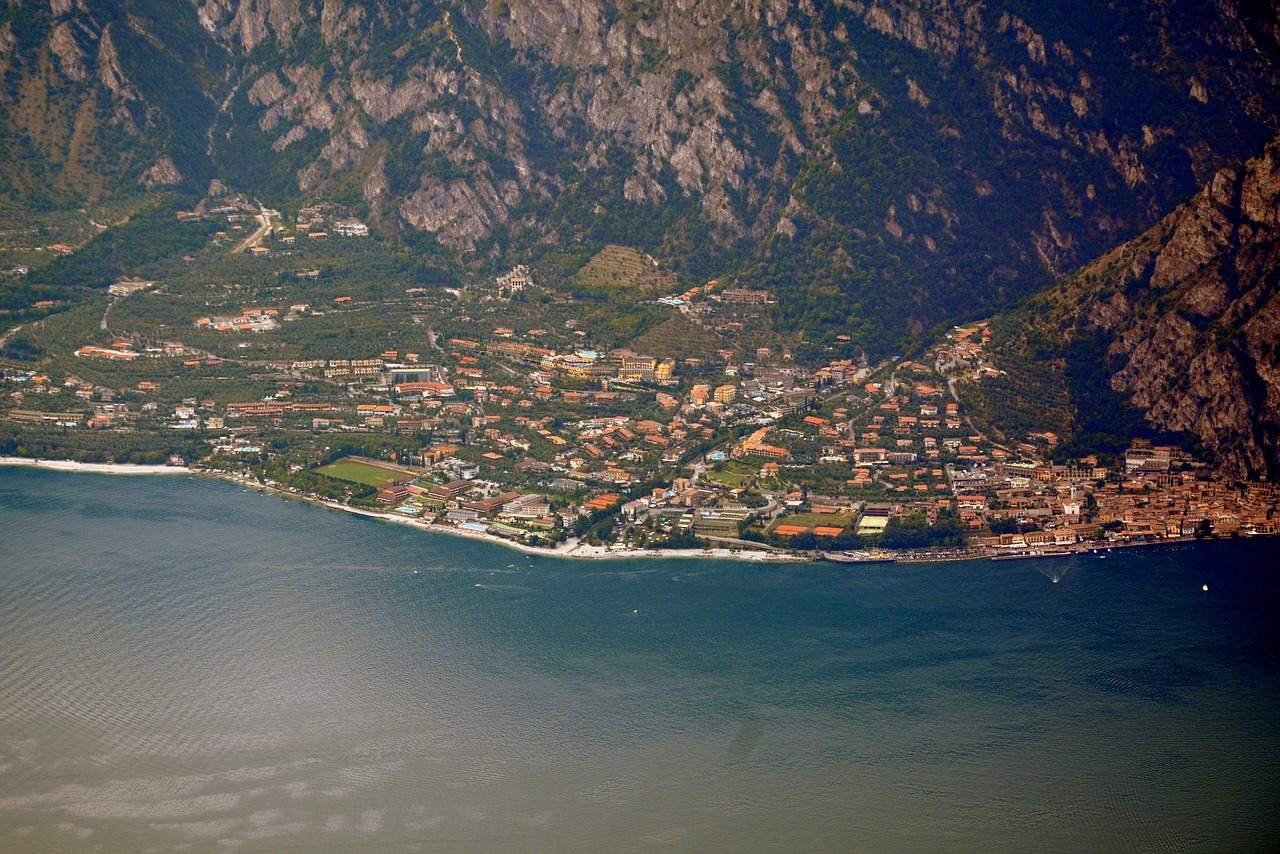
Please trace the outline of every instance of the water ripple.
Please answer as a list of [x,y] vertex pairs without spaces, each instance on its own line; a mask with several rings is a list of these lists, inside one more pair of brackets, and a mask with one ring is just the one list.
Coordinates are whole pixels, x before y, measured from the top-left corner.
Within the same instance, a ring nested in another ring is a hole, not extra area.
[[0,851],[187,850],[721,851],[978,850],[1264,850],[1280,833],[1272,797],[1280,788],[1280,645],[1274,628],[1280,585],[1268,544],[1241,542],[1072,562],[1058,585],[1031,566],[967,564],[862,570],[640,559],[618,563],[557,561],[362,520],[204,479],[120,479],[7,469],[0,473]]

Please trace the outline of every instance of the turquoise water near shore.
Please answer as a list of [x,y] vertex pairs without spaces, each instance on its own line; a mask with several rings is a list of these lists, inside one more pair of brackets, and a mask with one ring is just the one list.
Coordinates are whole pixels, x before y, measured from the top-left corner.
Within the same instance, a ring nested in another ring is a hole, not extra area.
[[198,477],[128,478],[9,469],[0,472],[0,850],[9,851],[825,851],[1268,851],[1280,837],[1280,541],[1263,539],[1129,550],[1060,559],[875,567],[674,560],[574,561],[547,558],[360,518]]

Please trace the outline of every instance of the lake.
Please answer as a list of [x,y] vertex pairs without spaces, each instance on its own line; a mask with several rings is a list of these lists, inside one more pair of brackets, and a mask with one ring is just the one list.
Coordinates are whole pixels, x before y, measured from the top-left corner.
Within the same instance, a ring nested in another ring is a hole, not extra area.
[[1262,539],[1144,548],[1058,559],[864,567],[641,558],[612,561],[557,560],[353,516],[199,477],[107,477],[0,468],[0,851],[790,852],[1265,851],[1280,837],[1280,540]]

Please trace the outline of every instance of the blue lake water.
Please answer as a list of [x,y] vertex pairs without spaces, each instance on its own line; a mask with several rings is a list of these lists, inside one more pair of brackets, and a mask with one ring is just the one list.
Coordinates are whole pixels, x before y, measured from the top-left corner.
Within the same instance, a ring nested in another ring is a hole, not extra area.
[[550,559],[351,516],[201,478],[125,478],[0,468],[0,851],[882,852],[887,851],[1268,851],[1280,841],[1280,540],[1257,540],[1129,550],[1063,559],[860,568],[689,560],[568,561]]

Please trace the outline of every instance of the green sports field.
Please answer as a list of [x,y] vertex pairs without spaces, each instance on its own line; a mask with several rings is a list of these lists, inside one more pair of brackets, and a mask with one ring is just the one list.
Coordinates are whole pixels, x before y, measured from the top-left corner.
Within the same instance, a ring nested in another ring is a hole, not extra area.
[[381,467],[350,459],[346,459],[318,468],[314,472],[336,479],[376,487],[401,478],[408,473],[398,474],[396,470]]

